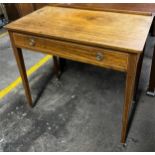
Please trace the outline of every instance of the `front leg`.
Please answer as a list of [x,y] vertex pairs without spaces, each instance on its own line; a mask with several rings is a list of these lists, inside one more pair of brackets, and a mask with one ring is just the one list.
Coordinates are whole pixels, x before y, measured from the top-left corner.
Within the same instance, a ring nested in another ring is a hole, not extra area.
[[25,93],[29,104],[32,108],[33,104],[31,94],[29,85],[27,75],[25,66],[24,61],[24,60],[23,56],[22,51],[21,49],[16,47],[14,43],[13,35],[11,32],[9,33],[12,45],[13,50],[14,52],[14,56],[15,56],[18,67],[22,80],[23,85],[25,90]]
[[135,81],[137,68],[137,64],[139,56],[136,55],[138,54],[130,54],[128,59],[128,63],[126,79],[125,97],[125,98],[123,110],[122,123],[122,128],[121,143],[125,144],[126,140],[128,126],[129,114],[131,106],[133,99],[135,85]]

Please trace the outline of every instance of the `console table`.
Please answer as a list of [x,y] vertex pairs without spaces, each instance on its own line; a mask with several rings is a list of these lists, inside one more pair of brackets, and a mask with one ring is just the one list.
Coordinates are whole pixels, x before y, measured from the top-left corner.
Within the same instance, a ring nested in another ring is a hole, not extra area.
[[145,44],[152,22],[154,16],[144,15],[140,15],[121,13],[98,11],[84,10],[69,8],[47,6],[30,14],[18,20],[7,25],[6,27],[9,33],[14,53],[25,90],[25,93],[30,106],[33,106],[30,90],[29,86],[23,57],[21,48],[24,48],[53,55],[54,65],[54,69],[57,76],[59,76],[60,71],[59,62],[59,57],[107,68],[127,73],[126,74],[125,98],[122,117],[122,129],[121,142],[124,144],[126,140],[127,131],[129,114],[135,92],[137,88],[139,79]]

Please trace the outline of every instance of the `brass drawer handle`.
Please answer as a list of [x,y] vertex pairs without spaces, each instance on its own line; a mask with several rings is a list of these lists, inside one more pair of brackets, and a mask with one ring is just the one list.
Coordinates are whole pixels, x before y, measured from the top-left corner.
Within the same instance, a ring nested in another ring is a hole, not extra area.
[[102,61],[103,59],[103,54],[99,52],[96,54],[96,60],[98,61]]
[[35,46],[35,42],[34,38],[31,38],[29,41],[29,45],[31,46]]

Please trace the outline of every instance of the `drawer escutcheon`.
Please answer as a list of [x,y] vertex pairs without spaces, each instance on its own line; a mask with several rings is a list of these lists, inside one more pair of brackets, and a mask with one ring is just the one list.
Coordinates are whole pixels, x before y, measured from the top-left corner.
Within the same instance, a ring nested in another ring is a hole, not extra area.
[[35,42],[34,38],[30,38],[29,41],[29,45],[31,46],[35,46],[36,42]]
[[96,58],[97,61],[102,61],[103,59],[104,58],[102,53],[98,52],[97,51]]

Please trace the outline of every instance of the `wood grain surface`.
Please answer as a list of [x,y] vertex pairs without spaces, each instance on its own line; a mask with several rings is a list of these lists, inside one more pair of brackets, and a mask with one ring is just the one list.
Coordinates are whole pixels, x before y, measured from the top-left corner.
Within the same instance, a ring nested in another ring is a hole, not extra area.
[[138,53],[142,52],[153,18],[153,16],[136,15],[130,14],[126,14],[110,12],[98,11],[82,10],[70,8],[55,7],[47,6],[34,12],[16,21],[11,23],[6,26],[7,29],[16,31],[20,32],[24,32],[57,39],[62,40],[95,46],[114,49],[134,53]]

